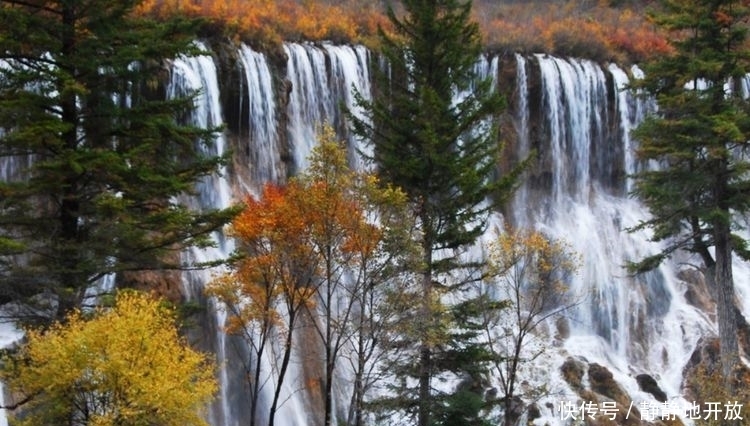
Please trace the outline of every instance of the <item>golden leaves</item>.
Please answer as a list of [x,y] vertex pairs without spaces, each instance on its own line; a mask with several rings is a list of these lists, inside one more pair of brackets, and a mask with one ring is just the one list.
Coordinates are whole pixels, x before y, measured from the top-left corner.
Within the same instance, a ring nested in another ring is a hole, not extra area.
[[578,269],[580,258],[567,243],[559,240],[553,240],[538,231],[515,231],[508,229],[490,248],[488,267],[490,277],[505,276],[516,284],[533,291],[545,291],[564,292],[566,288],[562,278]]
[[[543,51],[559,55],[568,54],[603,57],[597,59],[641,61],[646,58],[671,53],[672,49],[664,35],[653,26],[644,15],[627,8],[612,8],[605,1],[595,4],[572,0],[564,3],[552,2],[547,5],[538,2],[526,3],[522,2],[475,4],[474,18],[480,25],[488,45],[526,52]],[[159,16],[178,14],[207,18],[214,26],[247,40],[278,43],[284,40],[327,40],[375,44],[379,27],[389,33],[392,25],[377,3],[360,0],[343,0],[332,4],[316,1],[276,0],[157,0],[146,0],[138,6],[137,13]],[[730,15],[721,13],[715,17],[726,26],[732,23]]]
[[77,311],[69,315],[65,322],[55,324],[47,330],[28,330],[27,343],[14,358],[7,359],[3,377],[14,392],[33,397],[24,414],[22,424],[52,424],[74,416],[85,418],[88,424],[105,425],[125,424],[206,425],[199,412],[211,399],[217,388],[212,364],[206,356],[189,348],[179,336],[174,320],[174,312],[158,301],[142,293],[127,291],[118,294],[113,308],[85,315]]

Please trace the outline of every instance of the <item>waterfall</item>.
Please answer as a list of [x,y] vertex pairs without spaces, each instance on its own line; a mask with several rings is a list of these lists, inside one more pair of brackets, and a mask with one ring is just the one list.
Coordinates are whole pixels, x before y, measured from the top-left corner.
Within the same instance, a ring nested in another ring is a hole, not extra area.
[[[645,206],[627,195],[633,183],[625,177],[645,167],[636,161],[630,131],[656,106],[623,90],[641,71],[636,67],[626,71],[615,65],[602,67],[592,61],[517,54],[510,63],[495,57],[481,58],[476,65],[482,76],[497,76],[501,66],[515,65],[516,88],[513,105],[514,152],[520,159],[535,151],[538,157],[502,219],[522,228],[535,229],[552,238],[565,240],[584,260],[568,286],[570,297],[581,302],[566,314],[568,333],[555,333],[558,323],[550,322],[540,336],[548,350],[522,377],[531,385],[545,383],[554,392],[539,404],[544,422],[554,425],[564,424],[555,410],[563,400],[575,401],[576,395],[558,371],[567,358],[583,359],[606,366],[635,403],[654,399],[640,390],[634,376],[645,372],[656,379],[669,398],[681,398],[682,370],[702,337],[716,335],[716,325],[707,313],[685,301],[687,284],[679,275],[691,259],[682,254],[649,274],[631,278],[622,265],[661,250],[659,244],[650,242],[647,230],[629,234],[624,230],[648,218]],[[331,124],[350,147],[353,167],[366,167],[355,153],[368,148],[348,132],[343,106],[358,115],[353,89],[367,99],[371,96],[370,53],[363,47],[285,43],[286,65],[271,64],[267,56],[244,45],[237,46],[236,57],[241,70],[239,88],[221,88],[223,70],[210,55],[174,59],[167,93],[173,96],[200,91],[190,120],[197,126],[212,127],[225,125],[221,90],[237,90],[247,100],[239,103],[240,123],[248,123],[246,128],[226,128],[218,133],[211,155],[223,155],[232,146],[234,163],[200,182],[189,202],[198,209],[225,208],[268,182],[284,182],[288,170],[294,173],[305,168],[320,125]],[[209,299],[203,336],[196,338],[201,346],[216,353],[219,366],[220,393],[207,418],[213,426],[234,426],[246,423],[248,399],[244,365],[249,352],[241,348],[246,342],[222,331],[227,315]],[[315,415],[311,396],[299,389],[305,381],[302,358],[305,347],[295,347],[277,415],[278,426],[304,426]],[[235,247],[222,233],[214,234],[215,248],[189,250],[183,254],[184,263],[207,262],[228,257]],[[187,271],[182,278],[186,298],[204,302],[203,287],[219,270]],[[736,285],[742,311],[750,317],[750,268],[739,260],[735,265]],[[16,158],[0,158],[0,179],[10,180],[27,164]],[[0,346],[18,338],[17,330],[0,328]],[[277,348],[269,348],[262,361],[267,372],[274,365]],[[497,215],[482,241],[492,241],[501,225]],[[272,386],[265,386],[260,402],[270,406]],[[339,413],[350,403],[343,397],[336,404]],[[340,393],[347,385],[342,378],[336,386]],[[260,407],[261,423],[268,408]],[[245,166],[250,173],[238,173],[239,166]],[[278,98],[288,88],[288,100]],[[750,94],[746,80],[742,90]],[[0,411],[0,426],[6,423]]]
[[256,52],[243,44],[240,49],[240,58],[246,81],[247,95],[249,107],[248,111],[240,111],[240,116],[247,116],[250,127],[244,146],[249,154],[248,165],[253,172],[251,176],[256,183],[271,181],[278,182],[282,176],[279,170],[280,163],[279,140],[277,128],[275,93],[273,88],[271,72],[264,54]]
[[589,199],[591,188],[591,158],[593,143],[603,141],[607,108],[606,86],[603,71],[591,61],[579,60],[567,60],[541,55],[536,56],[542,75],[543,104],[549,119],[548,123],[550,150],[552,165],[552,198],[556,206],[562,206],[564,199],[571,198],[576,201],[585,202]]
[[[225,167],[218,176],[206,179],[198,185],[198,196],[193,201],[196,208],[224,208],[245,195],[233,191],[255,192],[265,181],[281,181],[280,135],[285,133],[290,144],[293,160],[292,168],[298,170],[306,167],[307,156],[317,141],[317,131],[322,124],[330,124],[343,133],[352,148],[361,146],[360,142],[347,133],[342,105],[358,114],[352,90],[356,89],[366,100],[370,95],[370,78],[368,72],[369,53],[365,48],[328,45],[284,44],[287,59],[288,79],[291,84],[290,99],[287,109],[288,129],[278,129],[278,105],[275,100],[271,69],[266,56],[244,45],[239,46],[238,54],[243,72],[242,86],[247,90],[247,109],[239,113],[243,115],[240,122],[249,122],[250,128],[238,130],[237,155],[247,154],[249,176],[234,176]],[[216,352],[220,368],[220,393],[209,419],[212,424],[230,426],[245,424],[249,396],[246,389],[244,364],[250,353],[241,347],[247,344],[241,338],[226,335],[222,330],[227,314],[211,301],[209,305],[214,313],[207,328],[215,331],[215,341],[208,345]],[[192,118],[193,124],[204,127],[223,125],[217,69],[210,55],[178,59],[174,62],[169,91],[178,95],[201,90]],[[307,425],[309,418],[306,395],[299,388],[306,381],[302,369],[304,349],[296,346],[285,380],[275,423],[280,426]],[[217,248],[192,250],[184,254],[186,262],[206,262],[228,257],[233,249],[233,243],[218,233],[215,237]],[[185,293],[190,298],[201,299],[203,286],[216,271],[195,271],[184,274]],[[273,381],[261,390],[259,412],[261,424],[266,418],[272,397]],[[272,371],[281,346],[277,344],[264,353],[263,370]],[[226,132],[216,136],[216,151],[207,154],[223,155],[227,141]],[[360,167],[356,156],[352,156],[353,166]]]
[[[517,97],[516,108],[513,122],[517,140],[516,147],[518,160],[527,158],[530,154],[530,134],[529,125],[530,115],[528,105],[529,90],[528,86],[527,61],[525,57],[517,53],[514,58],[516,62],[516,73],[515,77],[517,90]],[[516,212],[516,217],[521,217],[522,213],[518,210],[526,210],[529,194],[529,190],[528,185],[524,185],[517,189],[514,200],[515,204],[518,208]],[[525,222],[527,218],[522,219]]]
[[[27,169],[31,161],[31,156],[23,155],[19,156],[0,156],[0,180],[7,182],[18,179],[22,176],[24,170]],[[15,345],[23,339],[24,333],[10,320],[0,320],[0,349],[6,349]],[[15,306],[0,306],[0,318],[12,318]],[[6,405],[6,393],[5,384],[0,381],[0,406]],[[8,426],[8,421],[7,414],[5,409],[0,409],[0,426]],[[7,63],[0,60],[0,67],[7,67]],[[0,137],[5,132],[0,127]]]
[[[14,324],[7,321],[0,321],[0,349],[4,349],[9,348],[17,344],[22,339],[24,334],[22,330],[18,329]],[[0,405],[5,405],[6,401],[5,384],[0,381]],[[5,409],[0,409],[0,426],[8,426],[7,414]],[[4,316],[2,311],[0,314]],[[1,163],[4,160],[0,160]]]
[[[619,138],[623,147],[624,153],[624,169],[626,176],[631,176],[642,169],[634,157],[636,145],[630,134],[634,127],[644,119],[647,113],[656,112],[656,106],[654,100],[641,98],[637,99],[627,90],[630,78],[627,73],[615,64],[609,64],[608,69],[612,76],[614,83],[616,105],[616,109],[619,113]],[[631,67],[631,75],[635,78],[642,78],[643,72],[636,66]],[[627,177],[625,188],[626,192],[630,192],[633,188],[633,180]]]
[[[660,250],[659,245],[648,241],[648,232],[628,233],[624,230],[648,218],[646,208],[637,201],[626,197],[630,186],[624,175],[638,170],[629,133],[651,106],[621,90],[627,83],[627,74],[614,65],[608,67],[609,78],[602,69],[589,61],[536,56],[518,61],[518,78],[529,78],[525,69],[534,61],[539,68],[542,91],[542,110],[538,125],[543,131],[535,135],[536,142],[531,141],[525,109],[536,101],[520,99],[516,121],[520,143],[534,143],[541,159],[537,167],[545,167],[552,171],[551,184],[544,189],[530,188],[531,182],[523,184],[513,205],[514,221],[520,226],[539,230],[550,237],[567,241],[582,257],[583,263],[570,284],[569,293],[582,302],[569,316],[570,335],[547,361],[559,367],[565,357],[575,357],[606,366],[635,402],[652,400],[652,396],[640,391],[634,377],[642,372],[654,376],[670,398],[679,398],[683,369],[701,337],[715,332],[715,327],[703,312],[687,303],[684,297],[686,283],[677,278],[678,262],[669,262],[653,272],[637,277],[629,277],[623,266],[628,261],[634,261]],[[619,180],[612,180],[613,173],[621,176]],[[527,87],[527,83],[519,82],[518,87]],[[531,147],[519,147],[527,153]],[[558,379],[556,386],[565,387]],[[614,82],[611,88],[607,78]]]
[[[526,57],[516,55],[517,103],[514,125],[517,132],[517,152],[520,156],[533,150],[539,153],[536,176],[550,176],[527,182],[520,187],[509,219],[518,226],[539,230],[550,237],[567,241],[584,260],[579,272],[570,284],[570,294],[582,302],[569,315],[570,337],[554,343],[559,349],[549,351],[540,363],[538,381],[549,383],[565,396],[572,397],[569,387],[555,371],[569,357],[577,357],[606,366],[634,401],[650,401],[653,397],[639,389],[634,377],[642,372],[654,376],[670,398],[679,398],[683,368],[701,337],[715,332],[714,326],[705,313],[687,303],[684,297],[686,283],[677,278],[677,263],[667,263],[654,272],[638,277],[629,277],[622,265],[661,249],[649,240],[647,231],[631,234],[624,230],[647,218],[645,206],[626,196],[629,189],[625,176],[638,170],[629,133],[654,105],[621,90],[627,85],[628,74],[614,65],[604,68],[591,61],[557,58],[544,55]],[[307,156],[315,142],[315,126],[322,122],[332,123],[344,137],[349,137],[341,127],[337,103],[352,104],[342,87],[352,87],[352,83],[338,74],[341,51],[329,45],[287,44],[284,48],[288,56],[287,78],[293,83],[288,107],[290,144],[296,168],[305,168]],[[482,59],[477,64],[480,76],[497,75],[498,58]],[[531,99],[531,78],[538,78],[539,99]],[[550,411],[546,420],[556,425],[561,422]],[[635,67],[630,73],[636,77],[640,71]],[[367,74],[351,74],[363,79]],[[353,59],[350,49],[345,57]],[[492,233],[482,239],[492,240]]]
[[[195,101],[195,107],[190,118],[193,124],[205,128],[223,125],[222,111],[219,102],[218,74],[212,57],[205,56],[182,57],[175,60],[172,66],[171,77],[168,88],[168,96],[183,96],[198,91],[199,95]],[[194,208],[227,208],[230,204],[230,189],[225,177],[206,177],[198,185],[196,199],[190,200]],[[222,243],[224,238],[219,235],[213,235],[217,247],[204,250],[191,250],[183,255],[186,262],[203,262],[226,258],[231,249]],[[231,410],[229,403],[227,369],[222,367],[219,374],[221,386],[219,397],[221,422],[216,413],[211,416],[212,423],[230,426],[236,423],[230,420]],[[195,300],[201,297],[202,287],[210,278],[210,274],[205,271],[195,271],[184,274],[184,293],[187,298]],[[215,349],[220,363],[226,356],[225,341],[226,337],[220,327],[217,327]],[[223,154],[225,147],[225,136],[219,133],[216,137],[215,149],[211,154]],[[215,324],[223,324],[224,316],[222,311],[215,309]]]
[[[287,131],[294,161],[294,168],[298,170],[306,168],[307,160],[312,148],[317,142],[318,129],[322,125],[332,125],[348,142],[352,148],[361,145],[347,131],[347,123],[341,108],[342,104],[356,114],[360,113],[354,102],[353,90],[357,90],[367,100],[370,96],[369,55],[364,47],[335,46],[330,44],[324,44],[320,47],[309,44],[284,44],[284,50],[288,57],[287,68],[287,80],[292,83],[287,111],[289,123]],[[351,156],[350,160],[360,166],[358,156]]]

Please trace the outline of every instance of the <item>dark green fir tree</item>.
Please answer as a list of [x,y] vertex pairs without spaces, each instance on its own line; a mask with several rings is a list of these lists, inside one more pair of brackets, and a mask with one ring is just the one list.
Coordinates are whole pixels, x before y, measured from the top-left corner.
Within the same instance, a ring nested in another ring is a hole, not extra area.
[[722,371],[730,388],[735,381],[728,379],[739,362],[732,262],[733,254],[747,259],[746,241],[735,233],[750,206],[750,178],[747,151],[750,146],[750,105],[739,84],[747,76],[750,57],[747,36],[747,23],[750,13],[744,1],[664,0],[652,15],[659,25],[670,32],[674,53],[644,65],[646,78],[633,84],[655,98],[659,106],[658,113],[648,118],[634,133],[640,144],[637,154],[639,159],[659,162],[659,167],[641,172],[636,176],[634,194],[648,206],[653,218],[642,223],[635,229],[650,228],[653,232],[653,240],[666,242],[664,251],[633,264],[633,269],[639,271],[652,269],[677,250],[685,249],[695,254],[702,261],[705,277],[717,305]]
[[[383,182],[399,187],[406,193],[418,222],[417,239],[423,256],[416,274],[415,302],[404,314],[411,317],[410,327],[400,329],[403,338],[393,349],[401,352],[411,350],[414,355],[390,370],[404,379],[393,391],[394,398],[379,401],[381,405],[415,418],[418,426],[476,424],[485,407],[481,382],[491,355],[477,340],[470,313],[472,301],[456,304],[444,304],[446,293],[459,294],[468,281],[456,278],[476,266],[460,262],[458,253],[476,240],[484,230],[490,210],[510,194],[517,176],[517,170],[500,179],[496,176],[500,147],[494,121],[504,108],[504,99],[492,86],[491,80],[479,77],[476,65],[482,53],[479,27],[470,20],[471,2],[458,0],[403,0],[397,14],[391,6],[387,12],[394,29],[391,34],[381,33],[382,54],[387,65],[379,74],[373,101],[359,100],[365,118],[352,116],[354,132],[371,143],[373,161]],[[439,391],[435,383],[447,375],[452,374],[470,384],[453,392]]]
[[215,129],[201,129],[182,124],[180,120],[194,106],[192,97],[167,99],[163,84],[169,72],[168,60],[182,54],[197,53],[192,43],[199,22],[175,18],[158,21],[134,14],[138,0],[2,0],[0,4],[0,160],[6,167],[0,180],[0,302],[27,301],[42,293],[58,298],[60,315],[81,304],[85,290],[98,279],[111,273],[180,267],[178,251],[188,246],[209,243],[208,234],[229,220],[234,211],[193,211],[178,201],[191,191],[198,180],[215,172],[223,159],[203,154],[213,141]]

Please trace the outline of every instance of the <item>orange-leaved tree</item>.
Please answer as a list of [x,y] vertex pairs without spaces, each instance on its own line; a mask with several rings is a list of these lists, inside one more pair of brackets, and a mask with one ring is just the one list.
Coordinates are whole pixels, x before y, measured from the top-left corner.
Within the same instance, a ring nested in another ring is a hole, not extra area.
[[263,45],[279,43],[283,40],[331,40],[339,42],[364,42],[367,37],[375,34],[378,25],[387,24],[378,6],[361,0],[351,0],[330,4],[318,1],[276,0],[143,0],[135,11],[140,14],[161,17],[176,15],[201,16],[215,29],[222,29],[226,35],[238,36],[244,40]]
[[[244,211],[233,221],[231,233],[238,245],[238,258],[231,266],[231,271],[219,277],[208,285],[207,294],[216,297],[228,311],[226,331],[243,337],[249,344],[254,365],[250,367],[251,425],[255,424],[258,414],[259,395],[266,383],[274,383],[274,396],[268,413],[269,425],[273,425],[276,411],[291,357],[295,328],[301,312],[311,302],[317,284],[315,278],[319,273],[319,266],[311,245],[305,235],[305,221],[297,214],[294,199],[302,197],[301,188],[293,182],[284,188],[268,183],[264,188],[259,200],[248,197]],[[263,361],[269,341],[276,335],[281,336],[283,353],[279,368],[265,373],[262,369]]]
[[[237,259],[229,273],[218,278],[208,287],[208,293],[221,301],[229,313],[226,331],[240,335],[248,341],[255,363],[250,367],[252,424],[257,422],[258,396],[270,375],[274,375],[274,397],[269,414],[269,424],[273,424],[281,389],[295,342],[295,334],[302,313],[307,314],[321,345],[324,366],[322,381],[324,424],[332,424],[334,374],[344,347],[353,353],[351,365],[354,375],[352,402],[349,418],[361,420],[365,392],[369,383],[365,370],[371,366],[378,329],[375,318],[384,318],[382,309],[377,315],[374,293],[383,289],[380,285],[399,272],[398,265],[408,241],[403,235],[409,231],[403,218],[404,195],[398,190],[380,187],[374,176],[352,170],[348,166],[346,149],[338,143],[332,129],[324,126],[319,137],[320,142],[311,155],[309,168],[282,187],[267,184],[259,200],[248,198],[246,208],[233,223],[232,234],[238,245]],[[282,329],[284,336],[282,347],[283,355],[278,368],[263,373],[261,360],[268,350],[269,339]]]

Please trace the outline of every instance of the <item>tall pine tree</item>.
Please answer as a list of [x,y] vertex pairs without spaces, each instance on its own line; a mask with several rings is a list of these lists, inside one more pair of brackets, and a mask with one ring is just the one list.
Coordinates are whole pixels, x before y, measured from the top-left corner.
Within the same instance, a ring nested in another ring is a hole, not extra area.
[[677,250],[685,249],[697,255],[702,261],[707,282],[716,301],[722,369],[728,385],[733,386],[729,375],[739,362],[732,264],[733,253],[747,258],[746,241],[734,233],[739,227],[738,219],[742,218],[750,206],[750,184],[747,151],[750,146],[750,107],[740,85],[750,69],[746,22],[750,14],[745,2],[726,0],[664,0],[653,19],[670,32],[675,50],[673,55],[658,58],[645,66],[646,77],[635,85],[655,97],[659,106],[659,113],[647,119],[634,133],[640,143],[637,153],[640,160],[656,160],[660,167],[637,174],[634,194],[645,202],[653,217],[635,228],[652,228],[654,240],[665,240],[667,244],[664,251],[632,265],[637,270],[649,270]]
[[3,0],[0,4],[0,162],[7,167],[0,181],[0,300],[26,301],[32,296],[42,293],[58,297],[61,315],[81,303],[86,288],[104,275],[117,272],[178,267],[178,255],[167,255],[186,246],[208,243],[207,234],[229,220],[232,211],[194,212],[178,201],[182,195],[189,193],[199,179],[215,172],[222,159],[204,154],[204,147],[213,143],[214,129],[201,129],[179,123],[193,105],[192,97],[167,99],[163,83],[169,71],[168,59],[197,51],[192,45],[198,22],[179,19],[157,21],[134,14],[138,0]]
[[456,251],[474,242],[483,231],[493,201],[499,201],[509,194],[515,178],[514,173],[501,180],[492,180],[499,156],[498,136],[489,123],[504,107],[504,100],[491,86],[491,80],[479,78],[475,66],[481,55],[481,40],[477,25],[470,21],[471,2],[458,0],[403,0],[403,16],[389,8],[388,15],[394,29],[394,34],[381,33],[382,52],[388,67],[379,77],[377,92],[373,101],[359,100],[364,118],[352,117],[354,132],[372,143],[373,159],[382,180],[402,189],[412,205],[419,224],[418,237],[423,259],[418,274],[418,306],[413,309],[413,338],[417,343],[416,358],[399,367],[399,375],[412,377],[416,386],[406,382],[389,404],[399,410],[417,416],[417,425],[448,424],[479,424],[477,414],[484,407],[480,390],[463,388],[452,394],[436,390],[433,385],[436,378],[447,372],[478,382],[490,354],[474,340],[477,334],[471,325],[470,302],[446,307],[442,297],[447,292],[454,292],[466,282],[451,281],[450,274],[460,269],[467,270],[470,266],[460,262]]

